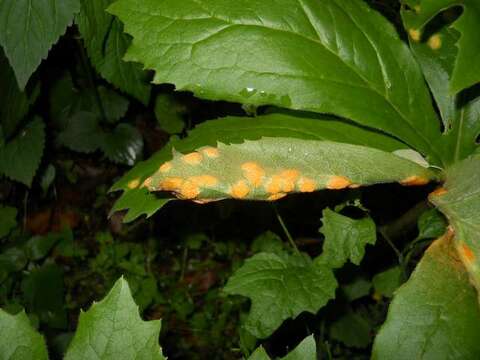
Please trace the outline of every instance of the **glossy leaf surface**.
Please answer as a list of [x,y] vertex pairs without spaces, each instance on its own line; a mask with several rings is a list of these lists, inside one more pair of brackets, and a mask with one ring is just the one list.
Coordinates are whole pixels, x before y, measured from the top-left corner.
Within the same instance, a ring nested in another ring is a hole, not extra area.
[[154,83],[173,83],[178,90],[191,90],[199,97],[216,100],[226,100],[254,105],[275,105],[285,108],[335,114],[394,135],[429,157],[429,161],[439,164],[440,159],[435,142],[440,133],[439,124],[420,70],[412,55],[388,21],[359,0],[305,0],[293,2],[289,0],[271,0],[265,1],[243,0],[233,3],[228,0],[203,1],[145,0],[140,7],[136,0],[119,0],[108,9],[121,19],[127,32],[133,36],[133,42],[126,56],[129,60],[142,62],[146,68],[155,70]]

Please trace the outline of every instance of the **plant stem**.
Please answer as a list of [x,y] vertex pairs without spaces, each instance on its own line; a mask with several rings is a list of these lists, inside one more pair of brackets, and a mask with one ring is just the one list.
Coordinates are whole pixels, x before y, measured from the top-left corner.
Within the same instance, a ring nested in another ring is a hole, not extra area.
[[275,212],[277,218],[288,240],[294,249],[299,255],[300,253],[300,252],[295,243],[279,212],[275,204],[272,204],[272,206]]

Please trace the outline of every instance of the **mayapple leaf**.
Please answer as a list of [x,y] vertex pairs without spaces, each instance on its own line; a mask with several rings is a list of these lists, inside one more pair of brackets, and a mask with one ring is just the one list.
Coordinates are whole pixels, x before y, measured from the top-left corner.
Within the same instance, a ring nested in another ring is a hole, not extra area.
[[64,34],[68,25],[73,21],[74,14],[78,12],[80,8],[79,0],[44,0],[40,1],[24,0],[0,0],[0,43],[15,73],[19,88],[23,90],[32,74],[40,64],[42,60],[46,58],[51,46],[56,43],[60,36]]
[[126,56],[127,60],[142,62],[145,68],[155,70],[154,83],[173,83],[178,90],[192,90],[197,96],[208,99],[232,101],[255,106],[272,105],[292,109],[334,114],[393,135],[425,155],[433,165],[441,165],[441,157],[436,143],[440,133],[440,125],[419,67],[408,48],[400,39],[394,28],[386,19],[360,0],[263,0],[240,0],[233,3],[229,0],[162,0],[145,0],[140,7],[136,0],[118,0],[107,9],[124,23],[126,32],[134,37]]
[[123,61],[123,57],[131,42],[130,37],[123,32],[123,25],[115,18],[104,10],[114,1],[110,0],[81,0],[81,9],[76,19],[81,34],[89,57],[92,64],[101,75],[106,80],[126,93],[134,97],[147,106],[149,100],[151,87],[148,82],[148,75],[142,70],[141,65]]
[[354,265],[359,265],[365,254],[365,246],[368,244],[374,245],[376,241],[376,229],[375,224],[372,219],[368,217],[361,219],[353,219],[337,213],[327,208],[323,213],[322,222],[323,224],[320,231],[325,237],[322,254],[314,262],[324,264],[333,268],[341,268],[349,259]]
[[[410,11],[405,11],[403,15],[404,21],[411,38],[417,41],[421,38],[423,27],[436,15],[443,11],[452,7],[460,6],[463,8],[463,12],[457,20],[452,24],[453,28],[459,31],[461,36],[456,44],[458,48],[458,53],[456,57],[450,82],[450,89],[451,93],[456,93],[477,83],[480,82],[480,43],[477,36],[477,31],[480,20],[480,2],[477,0],[407,0],[406,4],[410,7]],[[440,48],[442,40],[438,38],[431,41],[434,48]]]
[[185,155],[174,151],[173,159],[161,165],[156,173],[146,179],[142,185],[151,191],[172,191],[178,198],[194,200],[201,203],[229,198],[274,201],[294,192],[307,193],[323,189],[343,189],[378,183],[399,182],[405,185],[424,185],[437,178],[435,173],[413,162],[384,151],[362,146],[326,141],[317,141],[288,138],[264,138],[237,144],[202,147]]
[[[313,335],[311,335],[303,340],[298,346],[284,357],[280,358],[279,360],[317,360],[316,344]],[[264,348],[261,346],[255,350],[255,351],[247,360],[271,360]]]
[[335,297],[335,291],[337,283],[331,269],[325,266],[316,266],[307,256],[297,255],[266,253],[260,253],[246,260],[245,264],[230,277],[224,289],[227,294],[234,295],[241,295],[250,298],[252,302],[250,312],[244,325],[247,330],[257,338],[265,338],[269,336],[286,320],[290,318],[295,318],[302,312],[306,311],[315,313],[331,299]]
[[390,359],[394,360],[421,359],[431,359],[440,360],[454,359],[471,360],[478,359],[480,352],[480,343],[477,338],[480,331],[480,309],[478,305],[476,291],[469,281],[469,277],[456,252],[451,233],[447,233],[444,237],[437,240],[431,245],[416,268],[408,282],[397,290],[391,303],[386,321],[380,330],[375,340],[372,359]]
[[33,328],[27,315],[22,311],[16,315],[12,315],[0,309],[0,337],[0,359],[44,360],[48,360],[48,354],[46,344],[44,338]]
[[[406,145],[389,136],[357,126],[351,123],[328,116],[311,114],[285,114],[276,113],[254,118],[236,117],[230,117],[204,122],[190,131],[187,137],[181,140],[172,140],[161,150],[149,159],[138,164],[124,176],[112,187],[112,191],[121,190],[125,192],[118,201],[122,203],[120,209],[130,209],[125,219],[133,220],[143,214],[150,216],[168,202],[164,199],[157,199],[146,191],[135,191],[144,181],[158,170],[162,163],[172,159],[172,148],[184,153],[190,152],[202,146],[216,146],[218,141],[225,143],[241,143],[246,139],[254,140],[259,139],[263,136],[296,138],[303,139],[336,141],[368,146],[391,152],[408,147]],[[148,209],[142,208],[143,204],[148,204]]]
[[94,303],[88,311],[80,314],[79,324],[73,339],[66,353],[65,360],[87,359],[92,360],[116,360],[139,359],[164,360],[158,341],[161,324],[159,320],[147,321],[142,321],[139,315],[138,308],[133,299],[127,282],[121,277],[115,284],[106,297],[98,303]]
[[432,202],[445,214],[454,230],[455,236],[455,245],[466,268],[470,273],[473,281],[479,292],[480,290],[480,154],[476,154],[468,158],[446,170],[446,181],[444,185],[433,192],[429,197]]
[[45,138],[44,123],[40,118],[36,117],[20,131],[16,137],[0,148],[0,174],[4,174],[11,179],[18,181],[28,186],[31,186],[32,181],[39,166],[43,154]]

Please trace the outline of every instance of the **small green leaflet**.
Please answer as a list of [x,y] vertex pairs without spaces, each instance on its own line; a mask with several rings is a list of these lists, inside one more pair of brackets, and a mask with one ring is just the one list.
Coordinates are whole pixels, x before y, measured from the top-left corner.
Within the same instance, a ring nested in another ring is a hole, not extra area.
[[24,0],[0,0],[0,43],[15,73],[20,90],[23,90],[32,74],[40,64],[41,60],[46,58],[51,46],[56,43],[60,36],[64,34],[68,25],[72,22],[74,15],[80,8],[79,0],[44,0],[40,1]]
[[127,282],[121,277],[115,284],[107,296],[98,303],[94,303],[88,311],[81,313],[78,328],[65,356],[65,360],[120,360],[141,359],[164,360],[158,341],[161,324],[159,320],[145,322],[139,317],[138,308],[133,299]]
[[[298,112],[296,115],[276,113],[255,118],[231,117],[208,121],[197,126],[182,140],[172,140],[161,150],[146,161],[140,163],[125,175],[112,187],[111,191],[121,190],[125,191],[118,201],[121,202],[121,209],[129,209],[125,219],[132,220],[143,214],[150,216],[168,202],[163,199],[157,199],[146,191],[135,191],[145,180],[157,171],[162,163],[172,159],[172,147],[183,153],[188,153],[202,146],[216,146],[218,142],[227,143],[241,143],[246,139],[254,140],[259,139],[263,136],[296,138],[303,139],[336,141],[368,146],[391,152],[401,149],[405,149],[406,145],[386,135],[362,128],[348,122],[337,119],[330,116],[310,114],[302,116]],[[148,204],[148,211],[139,205]],[[115,209],[120,209],[117,202]]]
[[179,198],[205,202],[229,198],[273,201],[283,197],[292,192],[311,192],[322,189],[343,189],[378,183],[399,182],[405,185],[423,185],[436,178],[435,173],[413,162],[383,151],[362,146],[324,141],[312,141],[289,138],[265,138],[258,140],[245,142],[241,144],[220,144],[216,147],[203,147],[186,155],[175,152],[172,160],[163,164],[155,174],[145,180],[143,185],[151,191],[171,191]]
[[244,326],[252,334],[258,338],[265,338],[271,335],[281,324],[286,319],[295,318],[302,312],[306,311],[315,313],[335,296],[335,290],[337,286],[332,270],[324,266],[315,266],[308,256],[299,255],[260,253],[247,260],[244,265],[231,276],[224,290],[227,294],[245,296],[250,298],[252,302],[251,309]]
[[[313,335],[306,338],[292,351],[284,357],[278,360],[317,360],[316,344]],[[266,352],[263,347],[259,347],[247,360],[271,360],[271,359]]]
[[8,235],[11,230],[16,227],[17,223],[16,218],[17,214],[17,210],[15,207],[5,206],[0,205],[0,238],[4,237],[4,236]]
[[427,23],[439,13],[451,7],[458,6],[463,6],[463,12],[458,20],[454,22],[453,27],[460,32],[461,36],[457,43],[458,51],[456,58],[452,76],[450,83],[450,92],[456,93],[475,84],[480,81],[480,43],[478,40],[477,32],[480,21],[480,2],[477,0],[408,0],[407,3],[411,10],[403,14],[404,19],[411,37],[419,41],[422,29]]
[[368,217],[363,219],[355,220],[337,213],[327,208],[323,213],[321,232],[325,237],[322,254],[315,260],[316,263],[328,265],[333,268],[340,268],[349,260],[356,265],[359,265],[365,253],[365,248],[366,244],[374,245],[376,241],[376,229],[375,224],[372,219]]
[[47,348],[43,336],[38,333],[32,326],[29,319],[23,310],[16,315],[12,315],[0,309],[0,358],[7,360],[48,360],[48,355]]
[[32,181],[40,163],[43,154],[45,137],[44,123],[40,118],[36,117],[20,131],[18,135],[2,147],[0,149],[0,175],[3,174],[13,180],[19,181],[27,186],[31,186]]
[[393,360],[428,359],[443,360],[441,359],[477,360],[480,353],[480,343],[477,338],[480,333],[480,309],[478,305],[476,292],[469,282],[469,277],[456,253],[450,233],[432,244],[416,268],[408,282],[398,289],[390,306],[387,319],[376,338],[374,345],[372,359],[377,360],[389,359]]
[[454,165],[446,171],[446,181],[443,187],[431,194],[430,199],[446,216],[453,227],[455,235],[455,245],[466,268],[470,272],[473,282],[480,292],[480,154],[474,155]]
[[139,8],[137,0],[119,0],[111,5],[108,10],[119,17],[125,25],[125,31],[133,36],[133,42],[126,55],[127,60],[142,62],[145,68],[155,70],[154,83],[173,83],[178,90],[193,91],[198,97],[216,100],[226,100],[255,106],[272,105],[284,108],[334,114],[395,136],[428,157],[428,161],[436,165],[442,165],[437,142],[440,132],[438,120],[418,65],[390,23],[361,0],[304,0],[300,1],[280,0],[237,0],[234,4],[229,0],[185,0],[181,2],[174,0],[145,0]]

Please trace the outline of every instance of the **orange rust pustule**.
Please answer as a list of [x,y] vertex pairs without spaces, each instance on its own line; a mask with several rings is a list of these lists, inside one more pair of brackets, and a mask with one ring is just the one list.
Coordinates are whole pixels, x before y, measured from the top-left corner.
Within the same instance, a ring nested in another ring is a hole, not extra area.
[[399,183],[404,186],[420,186],[425,185],[429,183],[429,179],[428,179],[415,175],[408,177],[407,178],[400,181]]
[[243,199],[250,193],[250,189],[246,181],[242,180],[240,180],[233,185],[230,190],[230,194],[233,198],[238,199]]
[[142,187],[146,187],[146,188],[150,189],[152,188],[152,184],[153,180],[152,177],[149,177],[145,179],[142,185]]
[[341,176],[332,176],[327,183],[326,186],[327,189],[338,190],[346,188],[352,184],[352,183],[348,178]]
[[168,191],[178,191],[181,187],[184,181],[182,178],[176,177],[172,177],[170,178],[166,178],[159,183],[159,187],[161,190]]
[[298,184],[299,190],[302,192],[306,192],[306,193],[310,192],[314,192],[316,189],[316,184],[314,180],[310,178],[306,177],[303,177],[299,179]]
[[258,164],[254,162],[246,162],[241,165],[241,169],[243,170],[243,174],[246,179],[255,187],[259,187],[262,183],[263,179],[265,175],[265,172],[262,167]]
[[198,165],[202,160],[202,156],[200,153],[196,152],[193,152],[182,156],[182,161],[190,165]]
[[464,244],[461,244],[459,251],[463,259],[468,263],[473,263],[475,260],[475,255],[473,251],[467,244],[463,243]]
[[298,170],[294,169],[288,169],[281,172],[280,172],[279,176],[281,177],[282,181],[282,191],[287,193],[290,192],[294,191],[295,187],[295,184],[297,180],[300,176],[300,172]]
[[169,171],[170,169],[171,171],[172,166],[171,162],[167,162],[163,163],[159,168],[159,170],[161,173],[165,173]]
[[137,179],[131,180],[127,185],[127,186],[129,189],[133,189],[137,188],[140,184],[140,180],[138,177]]
[[275,201],[280,199],[286,196],[288,194],[284,193],[277,193],[272,195],[271,195],[266,199],[269,201]]
[[197,176],[194,176],[187,179],[192,182],[196,185],[202,187],[212,187],[218,184],[218,182],[219,182],[217,178],[211,175],[201,175]]
[[443,187],[438,187],[428,195],[429,197],[440,196],[444,195],[449,191]]
[[280,176],[276,175],[273,175],[268,182],[265,187],[266,191],[271,194],[275,194],[281,192],[282,188],[282,179]]
[[180,188],[177,192],[179,197],[183,199],[193,199],[197,197],[200,193],[200,190],[198,186],[194,183],[191,181],[187,180],[182,183],[182,184]]
[[201,150],[201,151],[204,155],[210,158],[215,158],[219,157],[219,151],[217,148],[211,147],[206,147]]

